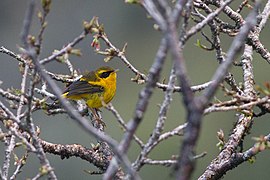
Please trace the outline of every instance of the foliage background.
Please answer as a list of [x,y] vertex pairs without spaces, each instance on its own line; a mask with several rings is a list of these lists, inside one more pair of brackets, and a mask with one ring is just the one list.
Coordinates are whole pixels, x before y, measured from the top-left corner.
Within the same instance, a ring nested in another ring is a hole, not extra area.
[[[52,8],[48,18],[48,26],[45,31],[43,46],[41,57],[49,56],[55,49],[59,49],[83,31],[82,20],[89,20],[94,16],[98,16],[100,21],[105,27],[105,31],[113,43],[119,48],[128,42],[127,56],[132,64],[141,71],[148,71],[153,60],[159,44],[160,32],[153,30],[153,22],[147,18],[143,9],[138,6],[126,4],[122,1],[101,0],[79,0],[75,1],[69,0],[55,0],[52,4]],[[126,121],[132,116],[139,92],[143,85],[138,85],[130,81],[133,75],[120,60],[114,59],[107,64],[103,61],[102,56],[96,54],[90,46],[91,40],[90,36],[75,48],[81,48],[83,55],[81,58],[73,56],[69,58],[77,69],[81,71],[94,69],[102,65],[108,65],[120,69],[118,76],[118,91],[113,103]],[[89,147],[91,143],[96,143],[95,139],[90,137],[65,115],[47,116],[42,112],[34,113],[35,122],[41,129],[41,137],[50,142],[66,144],[81,144]],[[227,113],[215,113],[204,117],[202,131],[196,153],[207,152],[205,157],[197,161],[197,168],[194,174],[194,179],[198,177],[210,162],[218,153],[216,133],[221,128],[227,137],[236,119],[234,111]],[[18,52],[16,44],[20,44],[20,34],[25,11],[28,1],[24,0],[0,0],[0,44],[11,50]],[[207,44],[199,35],[195,38],[190,39],[184,51],[189,76],[193,85],[207,82],[218,65],[215,59],[214,53],[205,51],[195,46],[196,38]],[[62,160],[57,156],[47,154],[49,159],[59,179],[90,179],[100,179],[100,176],[91,176],[83,172],[83,170],[95,170],[95,167],[80,159],[73,158]],[[265,179],[269,178],[269,150],[256,156],[255,164],[244,163],[238,168],[228,173],[224,179],[252,179],[256,178]],[[4,88],[10,87],[19,88],[21,75],[18,70],[18,62],[6,55],[0,53],[0,78],[4,83],[0,86]],[[136,134],[144,140],[148,138],[157,119],[158,105],[163,99],[161,90],[156,90],[144,119]],[[169,111],[166,128],[170,129],[185,122],[185,115],[182,107],[181,96],[175,92],[173,102]],[[162,143],[150,156],[154,159],[168,159],[169,155],[179,153],[179,145],[182,138],[175,137]],[[244,148],[248,148],[254,143],[250,137],[268,134],[270,125],[269,114],[260,118],[255,118],[255,122],[250,135],[246,139]],[[144,166],[140,172],[142,179],[172,179],[171,169],[158,166]],[[254,64],[254,74],[257,85],[263,85],[264,82],[269,81],[269,64],[255,53]],[[123,133],[112,114],[104,109],[103,117],[107,125],[106,132],[119,141]],[[24,168],[20,178],[24,179],[37,173],[38,160],[34,156]],[[58,73],[64,73],[69,71],[61,64],[56,62],[46,65],[48,70]],[[268,23],[260,36],[266,47],[270,47],[270,41],[266,39],[270,34],[270,26]],[[129,152],[130,159],[134,160],[140,149],[137,144],[133,144]],[[172,61],[168,59],[164,70],[162,74],[166,81]],[[239,67],[233,67],[232,71],[237,81],[242,81],[242,77],[236,71],[242,72]],[[227,51],[231,41],[229,37],[223,37],[223,50]],[[32,34],[36,35],[39,25],[36,17],[31,30]],[[216,98],[222,98],[223,94],[219,93]],[[4,152],[1,143],[0,152]],[[1,162],[4,155],[0,155]],[[64,88],[64,84],[59,85]]]

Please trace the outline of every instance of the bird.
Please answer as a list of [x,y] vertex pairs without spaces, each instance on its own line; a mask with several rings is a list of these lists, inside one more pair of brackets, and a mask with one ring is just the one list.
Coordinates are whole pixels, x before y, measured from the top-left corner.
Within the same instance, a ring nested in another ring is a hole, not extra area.
[[114,69],[108,66],[104,66],[99,68],[94,71],[87,72],[80,76],[65,89],[62,95],[65,98],[73,100],[83,100],[87,103],[86,104],[91,111],[93,115],[94,119],[105,125],[105,124],[99,117],[97,113],[98,109],[102,107],[111,102],[114,97],[116,93],[116,87],[117,76],[116,71],[117,73],[118,69]]

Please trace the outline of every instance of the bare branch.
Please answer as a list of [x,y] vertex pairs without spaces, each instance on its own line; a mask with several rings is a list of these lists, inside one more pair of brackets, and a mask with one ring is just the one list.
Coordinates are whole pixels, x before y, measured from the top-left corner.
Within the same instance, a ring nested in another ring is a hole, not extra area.
[[[40,144],[37,140],[37,134],[35,130],[35,127],[32,120],[31,113],[31,106],[35,81],[35,76],[36,74],[34,70],[33,75],[34,73],[34,78],[30,83],[29,98],[27,115],[26,122],[29,129],[29,134],[30,132],[33,141],[33,145],[34,145],[36,149],[35,153],[36,153],[41,165],[47,170],[48,170],[48,177],[51,179],[57,179],[57,178],[42,148]],[[29,5],[24,20],[24,25],[22,31],[22,41],[24,45],[25,50],[25,54],[29,57],[34,61],[36,60],[37,56],[36,52],[32,46],[28,41],[28,37],[34,11],[35,6],[35,2],[36,1],[32,0]],[[26,66],[25,71],[25,76],[22,82],[22,89],[25,89],[26,77],[28,69]],[[19,108],[17,114],[18,117],[20,114],[21,108]],[[21,102],[23,101],[23,97],[21,97],[20,103]],[[21,95],[23,96],[24,94]]]
[[0,52],[3,53],[4,53],[10,56],[23,63],[26,64],[26,60],[22,58],[22,57],[9,50],[2,46],[0,48]]
[[[194,92],[201,91],[207,88],[212,82],[210,81],[202,84],[191,86],[191,90]],[[168,86],[168,85],[160,83],[157,83],[157,87],[164,90],[165,91],[167,90]],[[173,92],[182,92],[182,88],[178,86],[174,86],[173,88]]]
[[[125,122],[121,116],[111,103],[110,103],[106,106],[106,110],[107,109],[113,113],[119,123],[124,129],[124,131],[127,131],[127,126]],[[133,137],[134,139],[141,148],[143,148],[145,146],[141,139],[134,134]]]
[[[217,89],[218,86],[224,78],[226,74],[234,59],[234,57],[238,52],[245,42],[245,40],[247,37],[250,31],[254,26],[256,23],[256,13],[254,9],[251,14],[247,17],[245,25],[242,27],[238,35],[234,40],[229,50],[228,49],[227,57],[224,63],[221,64],[213,76],[212,80],[213,82],[205,91],[204,95],[201,99],[204,105],[206,105],[212,97]],[[258,9],[258,4],[257,7]]]
[[56,53],[55,53],[48,57],[41,60],[40,61],[41,64],[45,64],[53,60],[57,57],[63,55],[65,53],[66,53],[73,47],[85,38],[88,33],[89,32],[83,31],[82,33],[71,42],[68,44],[63,48]]
[[270,15],[270,1],[268,1],[265,6],[263,11],[260,15],[258,19],[260,20],[259,26],[255,27],[257,28],[257,33],[262,32],[260,31],[264,28],[267,21]]
[[148,159],[144,159],[142,163],[144,164],[153,165],[160,165],[164,166],[169,167],[176,164],[177,162],[177,160],[154,160],[147,158]]
[[35,6],[35,2],[36,1],[32,0],[29,3],[28,8],[26,12],[25,18],[24,19],[23,26],[21,34],[21,38],[23,43],[26,48],[28,48],[28,36],[30,31],[31,21],[32,23],[32,19],[34,12]]
[[170,78],[168,83],[168,87],[166,91],[164,96],[165,96],[164,100],[160,108],[158,119],[155,127],[148,141],[143,148],[143,149],[140,154],[137,158],[135,162],[133,164],[134,169],[137,171],[140,169],[143,163],[143,159],[147,158],[146,157],[155,146],[157,143],[158,139],[159,139],[162,132],[163,131],[167,113],[170,104],[172,100],[173,89],[174,83],[175,85],[176,77],[174,67],[173,67],[171,71],[171,73]]
[[[167,44],[165,39],[162,39],[159,49],[156,55],[156,58],[154,63],[149,71],[149,77],[146,86],[141,91],[139,95],[139,99],[136,106],[135,113],[135,114],[132,120],[130,120],[127,127],[127,131],[124,136],[119,145],[118,149],[121,154],[126,154],[127,151],[129,147],[133,136],[137,128],[141,122],[143,118],[144,112],[145,112],[149,102],[149,100],[153,92],[153,90],[156,84],[159,79],[159,76],[162,69],[162,66],[165,60],[167,49]],[[118,164],[111,163],[109,167],[104,176],[104,179],[111,179],[116,172]]]
[[[227,164],[226,166],[227,159],[231,159],[230,158],[235,151],[237,147],[241,142],[244,138],[245,134],[248,130],[251,124],[252,120],[252,116],[249,116],[244,114],[240,114],[238,118],[238,121],[230,136],[228,141],[224,146],[223,150],[220,153],[211,163],[203,174],[199,179],[206,179],[204,178],[214,179],[222,177],[229,169],[226,169]],[[253,72],[251,63],[252,59],[252,48],[246,44],[244,53],[242,57],[242,58],[244,77],[243,77],[246,82],[244,84],[244,90],[245,96],[249,97],[253,97],[254,95],[254,91],[253,87],[254,83],[253,78]],[[258,3],[253,11],[253,16],[256,15],[254,12],[256,12],[258,7]],[[249,106],[243,107],[248,110],[248,113],[252,113],[250,111],[251,107]],[[246,21],[246,25],[248,23],[248,19],[252,18],[253,17],[249,15]],[[255,20],[255,16],[254,18],[250,20],[251,22]]]
[[14,149],[15,145],[15,136],[13,135],[10,137],[6,138],[5,143],[5,147],[6,145],[4,160],[2,169],[2,173],[1,177],[3,180],[7,180],[8,178],[8,174],[10,166],[11,155]]
[[225,7],[232,2],[232,0],[228,0],[226,1],[220,5],[220,7],[213,12],[209,14],[208,15],[205,19],[191,28],[186,34],[184,38],[185,38],[184,42],[185,41],[188,39],[193,35],[198,32],[206,25],[222,12]]
[[[270,134],[267,134],[269,135],[259,138],[262,140],[254,144],[254,146],[242,153],[232,153],[230,157],[226,157],[226,161],[225,158],[222,164],[216,163],[218,164],[215,164],[211,163],[212,170],[209,169],[206,171],[204,173],[199,179],[201,180],[206,179],[218,179],[222,177],[226,172],[236,167],[242,163],[249,160],[250,159],[260,152],[261,152],[267,148],[270,148],[266,145],[264,145],[268,142],[269,144],[270,140]],[[218,165],[218,169],[217,167]]]
[[102,151],[100,151],[98,147],[94,148],[87,148],[82,146],[78,144],[67,145],[57,144],[52,143],[39,139],[40,142],[45,152],[53,154],[58,155],[63,159],[73,157],[78,157],[91,163],[97,167],[102,171],[105,171],[108,166],[110,161],[110,157],[106,156]]
[[212,112],[217,112],[221,111],[225,112],[226,111],[237,110],[241,110],[250,109],[255,106],[258,105],[268,103],[270,103],[270,101],[269,97],[265,96],[267,97],[259,98],[258,97],[255,101],[251,101],[251,102],[240,105],[236,106],[238,105],[223,106],[217,107],[216,105],[210,106],[212,107],[207,108],[204,110],[204,114],[208,114]]

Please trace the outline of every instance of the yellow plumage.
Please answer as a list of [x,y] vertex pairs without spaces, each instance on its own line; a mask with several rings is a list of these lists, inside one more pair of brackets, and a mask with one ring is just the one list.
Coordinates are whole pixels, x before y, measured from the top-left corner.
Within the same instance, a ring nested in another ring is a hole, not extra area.
[[93,71],[86,73],[80,78],[69,85],[63,94],[63,97],[74,100],[85,100],[85,101],[87,105],[92,111],[99,108],[103,107],[104,103],[106,104],[110,102],[113,98],[115,96],[116,88],[116,80],[117,76],[116,73],[117,71],[110,67],[102,67],[94,71]]

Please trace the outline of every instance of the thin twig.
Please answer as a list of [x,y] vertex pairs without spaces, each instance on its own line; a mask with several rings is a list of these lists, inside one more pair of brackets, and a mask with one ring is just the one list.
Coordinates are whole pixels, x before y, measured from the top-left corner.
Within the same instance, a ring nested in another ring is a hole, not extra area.
[[220,7],[213,12],[207,15],[207,17],[202,21],[194,26],[186,33],[185,37],[185,41],[187,40],[193,35],[198,32],[206,25],[222,12],[225,7],[232,2],[232,0],[228,0],[223,3],[222,3]]
[[21,37],[22,43],[23,43],[25,48],[28,48],[28,36],[30,33],[29,34],[33,15],[34,13],[35,5],[35,1],[33,0],[31,0],[28,5],[28,9],[27,9],[25,17],[23,23],[23,25],[21,33]]
[[[42,148],[40,144],[37,140],[37,134],[35,130],[35,127],[32,120],[31,113],[31,106],[33,95],[33,91],[36,79],[35,80],[36,76],[35,70],[33,70],[33,78],[30,82],[29,97],[28,95],[29,100],[27,106],[27,113],[26,122],[28,127],[27,127],[32,138],[33,144],[34,145],[36,149],[35,153],[36,153],[41,165],[48,170],[48,178],[53,179],[51,180],[57,179],[57,178]],[[27,9],[25,18],[24,19],[24,25],[22,31],[22,41],[24,45],[24,53],[30,58],[34,61],[36,60],[37,56],[37,54],[35,48],[28,42],[27,38],[30,33],[30,29],[33,13],[34,15],[35,2],[36,1],[32,0]]]
[[177,160],[154,160],[147,158],[142,160],[144,161],[142,162],[143,164],[154,165],[160,165],[164,166],[169,167],[176,164],[177,162]]
[[234,59],[234,57],[243,45],[244,42],[250,31],[254,26],[256,23],[256,12],[253,10],[247,18],[246,21],[245,25],[242,27],[238,35],[234,40],[229,50],[228,51],[226,61],[222,64],[219,67],[216,71],[212,78],[213,83],[206,89],[202,98],[200,99],[202,100],[204,105],[206,105],[212,97],[217,89],[217,88],[223,79],[232,63]]
[[160,109],[157,122],[155,127],[148,141],[145,145],[139,156],[138,156],[136,160],[133,164],[134,169],[137,171],[140,169],[143,163],[143,159],[147,158],[146,157],[155,146],[154,143],[155,145],[158,139],[159,139],[162,132],[163,131],[166,118],[168,109],[169,109],[169,106],[172,100],[173,89],[174,83],[175,85],[176,77],[174,67],[172,67],[171,73],[168,84],[168,88],[167,89],[164,96],[165,96],[164,100],[160,108]]
[[14,121],[13,125],[9,126],[8,128],[11,130],[12,134],[13,134],[18,138],[26,145],[29,150],[29,151],[34,152],[36,151],[35,147],[30,143],[28,141],[18,130],[19,129],[18,124],[20,124],[20,120],[7,108],[0,100],[0,108],[6,113],[1,113],[1,117],[2,115],[6,120],[10,120]]
[[[151,68],[149,72],[149,77],[146,86],[141,91],[139,95],[139,99],[136,106],[134,118],[129,122],[127,127],[127,131],[124,136],[119,145],[118,150],[122,155],[126,153],[129,147],[134,134],[136,130],[141,122],[143,118],[144,112],[145,112],[149,102],[149,100],[153,92],[153,89],[159,79],[160,71],[161,73],[162,66],[165,60],[167,48],[167,44],[165,39],[162,39],[158,52],[157,52],[155,61]],[[112,178],[116,172],[118,168],[118,162],[117,164],[115,160],[110,163],[110,165],[103,178],[107,180]]]
[[7,137],[5,141],[5,146],[6,146],[4,159],[3,163],[2,172],[2,178],[3,180],[7,180],[8,178],[8,174],[10,166],[11,155],[14,149],[15,145],[15,137],[13,134],[11,137]]
[[55,53],[48,57],[41,60],[40,61],[41,64],[45,64],[53,60],[57,57],[63,55],[65,53],[66,53],[73,47],[85,38],[88,33],[85,31],[82,32],[82,33],[71,42],[68,44],[63,48],[56,53]]
[[[239,114],[237,123],[230,136],[228,141],[225,143],[224,147],[217,157],[212,161],[203,174],[204,175],[201,175],[199,179],[216,179],[221,177],[229,170],[225,168],[223,168],[227,166],[225,162],[227,162],[228,157],[231,157],[237,147],[242,141],[244,138],[245,134],[248,130],[252,121],[252,116],[251,116],[244,114]],[[249,97],[253,97],[253,82],[246,79],[250,77],[250,73],[252,73],[252,66],[250,67],[243,67],[244,74],[245,73],[246,73],[243,78],[247,81],[244,86],[244,90],[245,96]],[[240,31],[238,37],[243,33],[245,28],[249,28],[250,29],[256,22],[256,14],[258,6],[258,4],[257,3],[254,9],[247,18],[246,21],[245,25],[242,27],[242,31]],[[242,61],[245,65],[245,66],[251,63],[252,58],[252,54],[251,47],[246,45],[245,48],[244,54],[242,57]],[[250,111],[251,106],[249,106],[245,108],[249,111],[246,113],[252,113],[252,111]],[[227,62],[231,54],[229,53],[228,52]],[[235,50],[231,49],[230,49],[231,53]],[[248,35],[248,31],[246,31],[245,34]],[[241,47],[239,43],[238,48]],[[244,42],[244,39],[242,39],[242,42]],[[237,40],[236,38],[235,41]]]
[[255,106],[258,105],[268,103],[270,103],[270,100],[268,96],[261,98],[259,98],[255,101],[254,101],[240,105],[236,106],[238,105],[223,106],[217,107],[214,105],[204,110],[204,114],[208,114],[212,112],[218,112],[222,111],[222,112],[234,110],[241,110],[239,111],[246,109],[250,109]]
[[19,103],[17,111],[17,117],[18,119],[20,115],[24,104],[25,95],[26,91],[26,84],[27,76],[29,68],[29,67],[27,64],[24,69],[24,73],[22,77],[21,90],[20,100]]
[[3,53],[4,53],[14,58],[20,62],[24,63],[25,64],[26,64],[26,60],[22,58],[22,57],[7,49],[3,46],[0,47],[0,52]]
[[[127,126],[125,122],[119,113],[110,102],[106,107],[106,109],[107,109],[113,113],[119,123],[124,129],[126,132],[127,130]],[[134,133],[133,137],[134,139],[141,148],[143,148],[145,146],[141,139],[137,136]]]

